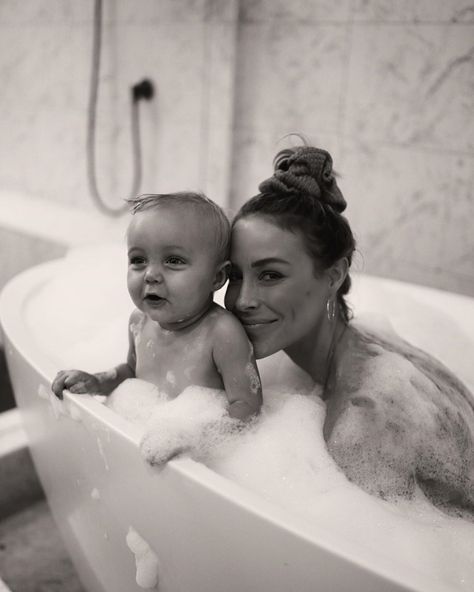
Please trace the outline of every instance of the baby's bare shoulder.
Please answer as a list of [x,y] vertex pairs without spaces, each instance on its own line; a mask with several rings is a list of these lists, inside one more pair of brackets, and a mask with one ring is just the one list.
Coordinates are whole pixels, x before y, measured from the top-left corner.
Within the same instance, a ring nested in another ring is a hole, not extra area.
[[250,342],[241,323],[238,320],[232,313],[216,304],[210,315],[212,320],[212,334],[214,345],[221,346],[233,345],[235,347],[239,345],[244,345],[250,347]]
[[129,324],[134,324],[143,322],[145,318],[145,314],[141,311],[139,309],[135,308],[131,313],[129,319]]
[[239,333],[243,332],[245,335],[245,332],[241,324],[233,314],[219,305],[215,304],[209,315],[213,325],[213,329],[219,332]]
[[146,316],[143,312],[138,309],[134,309],[130,315],[128,324],[129,330],[134,336],[142,330],[146,320]]

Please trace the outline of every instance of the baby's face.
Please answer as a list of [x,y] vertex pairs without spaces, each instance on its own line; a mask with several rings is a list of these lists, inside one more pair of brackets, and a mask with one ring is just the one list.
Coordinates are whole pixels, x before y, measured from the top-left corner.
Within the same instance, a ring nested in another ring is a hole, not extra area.
[[217,264],[211,235],[202,228],[206,226],[192,207],[163,205],[156,208],[152,208],[135,214],[128,228],[128,271],[127,282],[130,295],[135,305],[164,329],[175,330],[186,327],[199,318],[209,307],[215,287]]

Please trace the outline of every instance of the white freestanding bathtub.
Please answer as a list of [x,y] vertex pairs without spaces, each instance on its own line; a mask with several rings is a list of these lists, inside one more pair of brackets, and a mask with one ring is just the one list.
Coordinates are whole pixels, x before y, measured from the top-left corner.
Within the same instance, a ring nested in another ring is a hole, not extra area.
[[[375,551],[370,561],[360,553],[360,545],[325,527],[316,528],[297,514],[290,513],[188,458],[175,459],[162,470],[149,467],[138,452],[138,429],[93,398],[66,394],[63,404],[52,397],[49,386],[57,370],[64,365],[75,340],[101,333],[102,327],[90,327],[75,298],[74,269],[90,266],[90,250],[78,250],[67,258],[32,268],[10,281],[0,298],[0,315],[8,363],[15,394],[27,432],[34,462],[53,514],[83,584],[89,592],[133,592],[143,589],[136,582],[136,558],[127,545],[126,538],[132,528],[147,542],[157,561],[158,589],[162,592],[390,592],[409,590],[439,592],[458,589],[425,573]],[[472,377],[472,356],[474,349],[474,299],[371,277],[356,277],[352,300],[357,314],[365,309],[389,315],[396,329],[410,340],[414,322],[418,322],[418,336],[433,317],[426,315],[426,309],[439,311],[438,339],[428,336],[416,344],[439,356],[438,347],[452,351],[451,359],[443,360],[468,383]],[[124,291],[107,303],[111,310],[125,301],[125,270],[115,262],[124,258],[121,247],[95,248],[95,262],[104,269],[104,285],[116,282]],[[45,323],[37,303],[38,295],[54,284],[55,309],[46,312],[57,321]],[[41,335],[53,334],[56,352],[44,346]],[[91,283],[90,289],[99,301],[104,288]],[[106,368],[109,363],[106,350],[97,367]],[[126,316],[120,326],[126,338]],[[83,264],[83,251],[88,253],[88,263]]]

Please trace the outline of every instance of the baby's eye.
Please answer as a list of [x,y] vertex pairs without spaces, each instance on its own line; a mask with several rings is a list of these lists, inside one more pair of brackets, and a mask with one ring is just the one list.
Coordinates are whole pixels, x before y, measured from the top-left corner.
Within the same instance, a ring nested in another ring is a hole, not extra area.
[[145,257],[136,255],[137,256],[131,256],[129,259],[129,263],[130,265],[135,267],[139,267],[145,264],[146,260],[145,261]]
[[183,258],[176,256],[170,256],[166,258],[165,263],[165,264],[170,266],[173,267],[180,267],[186,264],[186,262]]
[[263,271],[259,276],[259,280],[266,282],[278,281],[284,277],[280,272],[274,271]]

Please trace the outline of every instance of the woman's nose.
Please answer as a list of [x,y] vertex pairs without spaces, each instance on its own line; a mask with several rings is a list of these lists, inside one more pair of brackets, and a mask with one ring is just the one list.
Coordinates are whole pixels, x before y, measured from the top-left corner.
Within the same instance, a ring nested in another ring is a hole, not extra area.
[[255,309],[258,305],[258,300],[257,295],[254,288],[250,283],[242,282],[241,286],[236,298],[235,303],[235,308],[240,311],[243,311],[251,309]]

